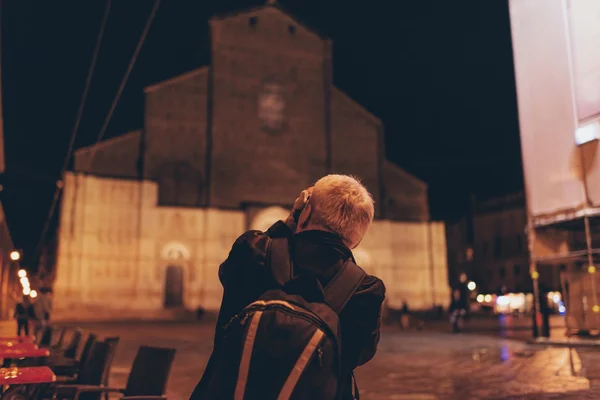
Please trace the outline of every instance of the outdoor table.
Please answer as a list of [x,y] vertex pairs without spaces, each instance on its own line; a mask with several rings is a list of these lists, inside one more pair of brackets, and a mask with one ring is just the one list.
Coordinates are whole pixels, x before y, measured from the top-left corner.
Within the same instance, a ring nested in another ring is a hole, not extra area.
[[0,342],[34,342],[35,340],[35,336],[11,336],[1,337],[0,335]]
[[1,342],[0,340],[0,351],[10,349],[38,349],[38,347],[35,343],[19,342]]
[[4,347],[0,349],[0,359],[3,359],[2,366],[7,367],[11,365],[12,360],[26,358],[36,358],[47,357],[50,355],[50,351],[47,349],[23,348],[10,348]]
[[0,368],[0,397],[15,395],[19,398],[26,399],[38,399],[41,391],[46,387],[42,384],[49,384],[56,381],[56,377],[52,370],[45,365],[40,367],[22,367]]
[[20,385],[31,384],[50,383],[56,381],[56,376],[50,368],[46,366],[39,367],[24,367],[0,368],[0,386],[11,385]]

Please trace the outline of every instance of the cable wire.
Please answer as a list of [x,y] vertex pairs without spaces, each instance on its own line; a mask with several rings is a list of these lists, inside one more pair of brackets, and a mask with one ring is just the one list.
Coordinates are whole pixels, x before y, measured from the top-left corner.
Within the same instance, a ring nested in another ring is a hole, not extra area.
[[[125,87],[131,72],[138,56],[144,43],[153,21],[160,4],[160,0],[155,0],[153,8],[148,18],[146,25],[131,59],[126,72],[112,104],[108,114],[100,131],[95,144],[98,144],[103,138],[119,100]],[[92,146],[88,164],[89,168],[93,166],[93,161],[97,151],[97,146]]]
[[107,0],[99,32],[97,38],[93,54],[85,84],[70,139],[67,152],[61,170],[59,179],[56,183],[56,187],[50,209],[42,230],[40,239],[36,247],[34,256],[36,260],[40,252],[58,201],[63,184],[63,178],[71,158],[75,141],[85,106],[97,60],[107,22],[111,7],[112,0]]

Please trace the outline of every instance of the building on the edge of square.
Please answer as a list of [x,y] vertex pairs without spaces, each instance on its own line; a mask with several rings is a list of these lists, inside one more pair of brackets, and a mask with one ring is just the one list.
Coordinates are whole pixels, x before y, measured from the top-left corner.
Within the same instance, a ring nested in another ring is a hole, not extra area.
[[67,173],[62,198],[54,292],[55,318],[120,318],[164,315],[175,309],[217,311],[223,293],[217,274],[235,239],[246,229],[264,229],[286,215],[298,193],[329,172],[359,175],[376,201],[376,220],[355,254],[359,265],[386,281],[389,307],[399,308],[405,300],[413,310],[448,305],[450,297],[447,270],[444,223],[429,221],[428,185],[385,159],[382,122],[332,83],[332,42],[296,20],[280,6],[272,4],[211,19],[211,64],[145,88],[145,127],[76,151],[73,172]]
[[[527,216],[523,192],[485,199],[473,197],[469,213],[458,221],[447,225],[448,259],[451,282],[457,282],[460,273],[464,273],[477,284],[475,295],[480,294],[478,303],[500,310],[508,311],[509,309],[527,311],[532,307],[533,285],[529,271],[529,252],[526,232]],[[556,264],[541,270],[540,283],[550,291],[550,299],[561,289],[560,272],[566,267]],[[554,306],[558,310],[558,302]]]

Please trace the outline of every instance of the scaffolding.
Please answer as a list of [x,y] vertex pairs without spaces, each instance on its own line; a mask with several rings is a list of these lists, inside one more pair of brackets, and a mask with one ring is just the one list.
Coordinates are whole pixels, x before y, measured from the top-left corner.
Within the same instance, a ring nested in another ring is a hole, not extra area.
[[[598,293],[600,282],[596,265],[600,262],[600,242],[598,235],[600,224],[600,210],[589,208],[581,213],[577,213],[569,218],[563,214],[553,219],[545,218],[535,218],[530,215],[528,227],[528,234],[530,249],[530,270],[534,285],[534,290],[536,301],[536,310],[540,310],[539,298],[540,290],[540,272],[544,272],[545,268],[560,266],[560,284],[566,312],[565,317],[566,328],[568,333],[590,333],[595,334],[600,333],[600,309]],[[536,318],[536,329],[539,329],[539,318]]]
[[598,293],[600,286],[596,264],[600,259],[600,144],[600,54],[595,49],[599,46],[597,28],[600,24],[600,1],[594,0],[510,0],[509,2],[522,151],[528,219],[527,231],[530,256],[530,271],[533,282],[537,315],[535,329],[539,328],[540,288],[545,268],[560,266],[561,285],[565,304],[567,329],[571,332],[600,332],[600,307]]

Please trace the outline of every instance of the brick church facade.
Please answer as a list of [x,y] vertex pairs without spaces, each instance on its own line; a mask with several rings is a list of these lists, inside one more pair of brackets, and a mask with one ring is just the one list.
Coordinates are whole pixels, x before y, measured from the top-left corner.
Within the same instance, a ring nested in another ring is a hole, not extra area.
[[[76,151],[74,171],[68,174],[62,202],[54,302],[58,310],[76,305],[99,309],[109,287],[116,302],[104,309],[158,310],[168,306],[216,308],[221,297],[216,271],[236,237],[248,228],[262,228],[284,216],[298,192],[329,172],[359,175],[376,200],[376,222],[357,254],[384,279],[404,280],[412,275],[428,294],[411,293],[410,283],[398,292],[397,302],[426,295],[422,307],[447,303],[448,291],[443,224],[429,222],[427,185],[385,159],[382,122],[332,84],[332,42],[295,20],[278,5],[268,5],[211,20],[212,64],[145,88],[145,128]],[[404,248],[412,254],[396,257],[393,248]],[[412,266],[400,264],[412,257]],[[376,271],[389,265],[389,272]]]

